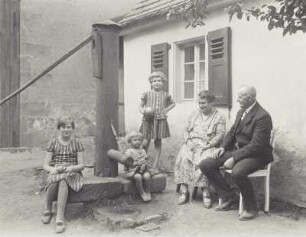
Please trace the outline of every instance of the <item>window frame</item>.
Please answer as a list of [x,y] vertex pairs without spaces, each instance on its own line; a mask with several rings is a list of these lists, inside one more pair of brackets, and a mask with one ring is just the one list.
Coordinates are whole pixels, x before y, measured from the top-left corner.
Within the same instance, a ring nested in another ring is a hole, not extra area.
[[[206,36],[200,36],[202,37],[193,38],[173,43],[176,47],[176,52],[174,56],[178,58],[175,62],[175,75],[176,81],[175,79],[176,87],[175,85],[176,95],[176,99],[183,102],[186,101],[195,101],[200,90],[208,89],[208,53],[207,55],[208,46]],[[192,64],[194,65],[194,80],[191,81],[194,83],[193,98],[185,98],[185,83],[190,81],[185,81],[185,65]],[[185,48],[190,46],[194,46],[194,60],[191,64],[190,62],[185,63]],[[200,80],[200,63],[204,63],[204,79]],[[200,59],[200,45],[204,43],[204,59]],[[201,81],[203,84],[203,88],[200,89]]]

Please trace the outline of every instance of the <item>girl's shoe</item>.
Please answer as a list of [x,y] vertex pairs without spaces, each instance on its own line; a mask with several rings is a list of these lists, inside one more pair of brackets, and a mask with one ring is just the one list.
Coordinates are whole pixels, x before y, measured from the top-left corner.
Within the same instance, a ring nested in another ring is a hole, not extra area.
[[203,196],[203,201],[204,207],[208,209],[212,207],[212,201],[210,197]]
[[147,202],[150,202],[151,200],[151,193],[145,193],[145,200],[143,201]]
[[56,224],[56,233],[63,233],[65,230],[65,223],[62,221],[57,221]]
[[145,192],[143,193],[141,193],[139,194],[143,201],[146,202],[147,202],[147,196]]
[[183,204],[187,203],[188,199],[188,193],[186,192],[182,192],[179,197],[178,199],[178,203],[179,205],[183,205]]
[[203,193],[203,201],[204,207],[208,209],[212,207],[212,201],[210,197],[210,194],[208,190],[204,190]]
[[52,218],[52,212],[50,211],[45,211],[42,217],[42,223],[45,224],[49,224]]
[[152,197],[151,198],[151,193],[149,192],[147,193],[148,199],[148,201],[151,201]]

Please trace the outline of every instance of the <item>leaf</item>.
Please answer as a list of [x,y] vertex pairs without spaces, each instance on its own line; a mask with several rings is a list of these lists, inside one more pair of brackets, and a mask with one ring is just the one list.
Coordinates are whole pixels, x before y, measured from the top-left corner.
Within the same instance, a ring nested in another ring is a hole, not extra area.
[[283,19],[281,19],[283,18],[279,19],[279,24],[281,28],[284,28],[284,23],[285,23]]
[[269,6],[268,7],[268,8],[270,12],[270,14],[274,14],[276,11],[276,7],[271,5]]
[[301,0],[295,0],[293,6],[294,4],[294,8],[295,8],[299,7],[302,3]]
[[268,25],[268,29],[271,30],[272,30],[274,26],[274,23],[271,19]]
[[282,6],[279,12],[279,14],[283,15],[285,11],[285,6]]
[[261,16],[260,19],[260,21],[264,21],[265,20],[265,16]]
[[289,29],[290,25],[288,25],[284,28],[283,32],[283,36],[285,36],[289,31]]

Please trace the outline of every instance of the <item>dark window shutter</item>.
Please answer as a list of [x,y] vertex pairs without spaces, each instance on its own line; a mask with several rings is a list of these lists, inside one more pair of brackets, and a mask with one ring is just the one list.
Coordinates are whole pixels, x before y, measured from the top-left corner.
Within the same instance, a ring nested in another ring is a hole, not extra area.
[[168,57],[168,52],[169,48],[170,48],[168,43],[161,43],[163,44],[152,45],[151,48],[151,72],[158,71],[160,71],[164,73],[168,79],[168,80],[166,84],[164,86],[164,90],[168,92],[169,82],[169,78],[168,78],[169,74]]
[[208,33],[207,38],[208,39],[209,57],[208,64],[209,62],[209,78],[208,85],[210,91],[216,95],[216,99],[215,104],[218,105],[231,107],[231,55],[230,27],[220,29]]

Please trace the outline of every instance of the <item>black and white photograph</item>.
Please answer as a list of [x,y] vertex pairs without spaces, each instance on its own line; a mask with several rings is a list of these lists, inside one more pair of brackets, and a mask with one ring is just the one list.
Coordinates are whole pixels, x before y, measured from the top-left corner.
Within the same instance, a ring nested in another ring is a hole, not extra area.
[[0,237],[36,237],[47,236],[96,237],[100,236],[119,237],[178,237],[183,236],[250,237],[297,237],[306,235],[306,69],[306,0],[0,0]]

